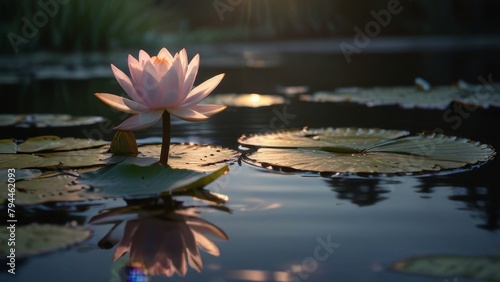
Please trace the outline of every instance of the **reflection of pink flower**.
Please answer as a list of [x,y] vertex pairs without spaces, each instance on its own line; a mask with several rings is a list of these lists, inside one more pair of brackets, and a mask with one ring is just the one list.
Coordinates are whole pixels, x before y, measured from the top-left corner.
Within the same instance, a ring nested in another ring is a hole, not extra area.
[[219,250],[216,245],[205,236],[205,234],[210,234],[222,239],[227,240],[228,238],[224,231],[211,223],[202,219],[194,210],[176,210],[168,214],[168,218],[162,217],[146,217],[127,221],[124,234],[113,256],[113,261],[115,261],[127,253],[130,253],[130,265],[142,268],[147,275],[165,275],[171,277],[176,271],[180,276],[184,276],[187,272],[187,264],[199,272],[202,270],[203,266],[198,247],[215,256],[219,256]]
[[118,82],[132,100],[116,95],[105,93],[96,93],[95,95],[106,104],[118,110],[135,115],[133,115],[115,128],[124,131],[132,131],[147,128],[159,121],[165,111],[184,120],[193,121],[203,120],[227,108],[221,105],[197,104],[212,92],[222,79],[224,74],[218,75],[204,82],[193,89],[193,85],[198,71],[199,63],[199,55],[195,56],[188,65],[187,51],[184,49],[172,56],[167,49],[163,47],[157,56],[150,57],[143,49],[139,53],[139,61],[129,54],[128,63],[131,79],[112,64],[112,70]]

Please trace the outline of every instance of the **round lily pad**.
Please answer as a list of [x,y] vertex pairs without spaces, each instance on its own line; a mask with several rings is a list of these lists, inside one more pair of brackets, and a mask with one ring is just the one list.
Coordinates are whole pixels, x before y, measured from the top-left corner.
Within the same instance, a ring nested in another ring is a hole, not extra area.
[[98,170],[81,174],[78,179],[78,183],[91,186],[96,189],[95,192],[102,195],[115,197],[148,196],[156,195],[164,193],[169,194],[201,188],[215,180],[226,173],[229,170],[227,165],[209,173],[200,172],[186,169],[177,169],[157,163],[147,166],[139,166],[125,161],[115,165],[102,168]]
[[[37,169],[16,169],[12,174],[15,176],[11,178],[13,178],[17,181],[28,179],[35,178],[43,174],[42,173],[41,171]],[[0,169],[0,183],[8,183],[9,178],[9,170],[7,169]]]
[[386,140],[398,138],[410,134],[406,131],[381,129],[351,128],[333,128],[311,129],[305,128],[301,130],[283,131],[272,133],[247,136],[243,136],[237,141],[241,144],[246,146],[276,148],[308,148],[331,147],[345,148],[362,150],[371,146],[377,144]]
[[446,278],[451,277],[457,277],[471,279],[475,279],[487,281],[500,281],[500,257],[476,256],[469,256],[437,255],[435,256],[427,256],[411,258],[394,263],[391,267],[395,271],[407,274],[418,275],[422,275]]
[[0,140],[0,154],[15,154],[17,151],[17,145],[15,141],[15,139],[4,139]]
[[[77,176],[77,172],[69,172],[75,175],[65,174],[58,174],[47,177],[42,176],[27,180],[16,182],[16,205],[31,205],[49,202],[61,202],[80,201],[92,199],[97,199],[104,198],[100,195],[92,194],[87,192],[90,190],[88,186],[76,183]],[[8,198],[8,193],[6,192],[0,198]]]
[[352,87],[346,88],[339,88],[333,91],[320,91],[315,93],[311,96],[303,96],[301,100],[312,102],[350,102],[362,104],[369,106],[398,105],[403,108],[446,109],[450,103],[455,102],[483,108],[494,107],[500,107],[500,87],[494,84],[474,85],[460,81],[456,84],[451,86],[443,86],[431,87],[426,81],[416,78],[416,86],[377,87],[369,88]]
[[[57,225],[32,223],[30,224],[21,226],[17,225],[15,230],[16,236],[15,254],[16,258],[30,256],[54,251],[66,248],[70,246],[81,242],[90,237],[92,233],[91,231],[78,227],[73,227]],[[6,228],[0,228],[0,253],[2,257],[9,255],[11,246],[9,247],[7,240],[9,238],[10,230]]]
[[42,128],[45,127],[65,127],[80,126],[96,124],[104,121],[104,117],[94,116],[74,116],[63,114],[28,114],[24,115],[2,114],[0,117],[0,126],[32,127]]
[[65,151],[85,149],[103,146],[110,143],[110,142],[102,140],[97,140],[77,138],[69,137],[65,138],[61,138],[57,136],[40,136],[36,137],[30,138],[17,146],[17,153],[31,153],[45,151]]
[[203,102],[213,104],[220,104],[228,106],[237,107],[253,107],[251,108],[259,107],[268,106],[285,103],[285,98],[281,96],[273,95],[268,95],[252,93],[253,94],[222,94],[210,96],[206,98]]
[[[236,151],[226,148],[217,146],[182,143],[173,143],[170,147],[168,164],[172,167],[178,169],[188,169],[198,171],[211,171],[219,167],[225,166],[227,162],[233,161],[238,154]],[[161,145],[146,145],[144,146],[139,146],[139,154],[137,157],[119,156],[114,156],[109,159],[110,162],[116,162],[126,160],[130,163],[146,166],[157,162],[161,151]]]
[[494,149],[490,146],[463,138],[451,137],[437,134],[408,136],[405,131],[376,129],[332,128],[322,129],[300,130],[239,138],[242,145],[257,147],[255,151],[248,154],[244,157],[244,161],[251,164],[274,169],[282,168],[303,171],[337,173],[376,174],[409,174],[445,171],[480,164],[492,159],[495,154]]

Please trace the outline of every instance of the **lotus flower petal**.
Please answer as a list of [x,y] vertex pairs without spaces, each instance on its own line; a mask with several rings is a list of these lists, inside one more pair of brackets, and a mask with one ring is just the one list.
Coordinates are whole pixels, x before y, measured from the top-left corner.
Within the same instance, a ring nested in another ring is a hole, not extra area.
[[113,256],[113,262],[120,258],[121,257],[128,252],[129,252],[133,237],[140,225],[135,223],[137,222],[131,221],[125,226],[124,233],[125,234],[129,235],[128,236],[124,236],[120,242]]
[[194,84],[195,79],[198,72],[199,64],[199,55],[196,55],[191,61],[188,66],[187,72],[185,78],[185,79],[182,84],[181,83],[182,87],[180,90],[179,95],[180,102],[181,101],[185,100],[188,95]]
[[133,131],[142,129],[147,128],[153,125],[158,122],[161,118],[164,110],[158,110],[154,111],[150,111],[137,114],[129,118],[116,127],[117,130],[128,131]]
[[178,90],[179,89],[178,84],[179,83],[178,76],[176,68],[170,68],[167,72],[161,79],[160,84],[162,89],[163,95],[159,97],[162,99],[159,104],[162,108],[166,108],[170,107],[177,106]]
[[173,56],[171,54],[166,48],[162,48],[158,54],[157,57],[162,59],[166,59],[171,65],[173,61]]
[[95,93],[94,95],[102,101],[113,108],[123,112],[134,114],[144,111],[148,110],[148,108],[136,102],[123,97],[112,94],[106,93]]
[[198,104],[200,105],[192,106],[190,109],[200,113],[209,117],[216,114],[221,112],[227,108],[227,106],[211,104]]
[[134,89],[138,88],[136,87],[138,86],[142,86],[142,76],[143,68],[141,64],[131,55],[129,55],[128,59],[128,63],[129,69],[131,76],[131,80],[134,86],[135,86]]
[[129,97],[138,102],[142,102],[143,101],[141,97],[137,94],[133,84],[132,83],[129,77],[123,73],[120,69],[116,68],[112,63],[111,65],[112,71],[116,79],[120,85],[125,91]]
[[161,92],[162,90],[159,84],[158,76],[155,68],[151,62],[146,62],[142,75],[142,90],[145,95],[145,103],[149,108],[153,109],[158,107],[161,101]]
[[199,121],[207,119],[209,117],[198,112],[188,108],[170,108],[168,109],[167,109],[169,113],[181,119],[189,121]]
[[182,75],[185,76],[187,70],[188,64],[188,62],[187,53],[185,49],[182,49],[179,53],[179,57],[181,64],[182,68]]
[[182,105],[184,107],[190,107],[198,103],[211,93],[224,77],[224,74],[220,74],[204,82],[195,88],[190,92],[188,96],[185,100]]
[[200,121],[220,112],[226,108],[225,106],[213,105],[196,105],[213,91],[223,78],[224,73],[213,77],[193,89],[194,84],[199,67],[200,58],[198,54],[189,62],[186,50],[184,48],[173,56],[166,48],[162,48],[156,56],[151,57],[144,50],[140,50],[138,59],[129,54],[128,59],[130,78],[113,64],[111,67],[115,78],[131,99],[131,100],[111,94],[103,93],[94,94],[105,103],[118,110],[135,115],[115,128],[126,131],[142,129],[152,125],[158,121],[165,110],[175,116],[188,121]]
[[197,242],[202,249],[208,253],[214,256],[219,256],[220,254],[220,252],[217,246],[205,236],[200,233],[193,231],[193,233],[195,237]]
[[150,59],[150,55],[149,57],[148,53],[143,50],[140,50],[139,53],[139,61],[142,65],[143,63],[144,65],[145,61],[149,61]]

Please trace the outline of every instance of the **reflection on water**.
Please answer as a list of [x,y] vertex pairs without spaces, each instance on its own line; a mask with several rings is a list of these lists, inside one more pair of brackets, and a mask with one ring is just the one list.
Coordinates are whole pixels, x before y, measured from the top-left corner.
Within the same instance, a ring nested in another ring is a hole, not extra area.
[[493,176],[497,168],[495,166],[489,165],[477,170],[458,174],[452,176],[448,176],[433,178],[421,178],[418,187],[420,193],[431,195],[435,188],[444,187],[453,187],[453,194],[447,198],[451,200],[465,203],[465,207],[461,209],[472,213],[472,217],[484,222],[475,226],[479,228],[494,231],[500,229],[500,193],[496,180]]
[[[224,231],[215,225],[201,218],[198,207],[186,206],[181,201],[175,200],[171,197],[162,197],[153,199],[127,200],[127,206],[105,210],[91,219],[91,224],[113,224],[112,228],[99,242],[100,248],[109,248],[117,246],[113,256],[113,262],[128,254],[128,262],[120,269],[120,274],[137,275],[141,273],[148,275],[162,275],[170,277],[176,273],[180,276],[184,277],[188,271],[188,265],[200,273],[203,268],[203,264],[200,253],[200,249],[214,256],[219,256],[219,249],[206,235],[225,240],[229,239]],[[212,208],[220,209],[216,206],[207,206],[204,208]]]
[[373,205],[388,198],[381,195],[392,192],[389,190],[384,188],[400,181],[395,180],[384,180],[376,178],[359,178],[354,179],[344,178],[332,178],[325,181],[332,187],[332,191],[337,192],[337,199],[342,200],[347,200],[361,207]]

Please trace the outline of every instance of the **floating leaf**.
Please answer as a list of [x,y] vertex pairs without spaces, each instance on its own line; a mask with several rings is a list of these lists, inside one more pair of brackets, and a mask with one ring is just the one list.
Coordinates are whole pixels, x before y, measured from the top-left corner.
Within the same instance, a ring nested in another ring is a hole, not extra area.
[[[208,145],[188,144],[171,144],[170,148],[168,164],[174,168],[195,170],[198,171],[211,171],[218,167],[225,166],[225,162],[233,160],[238,154],[236,151],[226,148]],[[129,162],[138,165],[146,166],[157,162],[161,151],[161,145],[147,145],[139,147],[139,153],[138,158],[118,156],[114,156],[108,160],[111,162],[117,162],[125,159]]]
[[3,139],[1,140],[0,141],[0,154],[15,154],[17,151],[17,145],[14,139]]
[[260,135],[253,135],[248,137],[244,136],[238,140],[239,143],[248,146],[276,148],[312,148],[329,147],[348,148],[358,150],[366,148],[386,140],[398,138],[409,134],[407,131],[376,129],[352,128],[327,128],[325,129],[307,129],[291,131],[284,131]]
[[369,106],[398,105],[404,108],[446,109],[450,103],[455,102],[486,108],[491,106],[500,107],[500,86],[491,84],[479,85],[473,85],[460,81],[455,86],[439,86],[431,88],[428,83],[420,79],[416,79],[417,86],[380,87],[366,88],[351,87],[349,88],[340,88],[333,91],[320,91],[311,96],[304,96],[303,100],[313,102],[352,102],[362,104]]
[[14,125],[18,127],[64,127],[79,126],[96,124],[104,121],[104,118],[96,116],[84,116],[78,117],[69,115],[61,114],[36,114],[20,115],[4,114],[0,116],[0,126],[10,126]]
[[[95,195],[88,193],[84,193],[89,190],[89,186],[82,185],[75,182],[76,176],[66,174],[62,175],[59,174],[55,176],[43,178],[38,178],[16,182],[16,204],[21,205],[29,205],[47,202],[64,201],[79,201],[102,198],[102,196]],[[8,196],[5,190],[0,199]]]
[[77,150],[86,149],[104,146],[105,145],[110,144],[110,142],[102,140],[84,139],[80,138],[66,137],[68,138],[63,138],[60,140],[64,145],[64,146],[57,148],[56,148],[52,151],[64,151]]
[[390,130],[338,128],[330,129],[307,130],[284,132],[240,138],[241,144],[271,148],[261,148],[245,156],[245,161],[255,165],[274,168],[286,168],[304,171],[340,173],[373,173],[396,174],[434,172],[454,169],[485,162],[493,158],[495,152],[492,147],[466,139],[441,135],[428,135],[404,136],[407,132]]
[[111,143],[103,140],[97,140],[77,138],[69,137],[60,139],[58,136],[40,136],[36,137],[30,138],[24,142],[17,146],[17,153],[31,153],[45,151],[64,151],[86,149],[91,148],[98,147]]
[[[16,169],[12,174],[16,176],[11,177],[17,181],[28,179],[35,178],[43,174],[42,173],[41,171],[37,169]],[[8,183],[9,175],[8,169],[1,169],[0,172],[0,183]]]
[[49,153],[39,153],[30,155],[28,154],[3,154],[0,160],[0,169],[13,168],[61,168],[59,169],[68,168],[79,168],[100,165],[104,165],[112,162],[107,160],[112,154],[106,153],[107,147],[102,148],[97,148],[93,149],[69,151]]
[[16,124],[21,120],[20,116],[16,115],[6,114],[1,114],[0,117],[0,126],[10,126]]
[[40,168],[53,167],[57,166],[60,162],[54,159],[45,159],[41,157],[35,155],[21,154],[2,154],[0,161],[0,169],[17,168],[15,169],[28,168]]
[[[83,241],[91,236],[92,232],[88,230],[78,227],[72,227],[57,225],[32,223],[32,224],[20,226],[16,226],[15,254],[16,258],[30,256],[54,251],[66,248],[70,246]],[[4,257],[10,254],[10,249],[7,240],[9,238],[10,230],[6,228],[0,228],[0,255]]]
[[[137,157],[123,156],[113,156],[108,152],[109,146],[82,150],[78,150],[29,154],[2,154],[0,161],[0,169],[17,168],[57,168],[61,169],[70,168],[80,168],[94,166],[100,166],[108,164],[114,164],[126,160],[133,162],[138,165],[146,166],[157,162],[161,151],[161,145],[149,145],[140,147],[140,155]],[[224,166],[226,161],[230,161],[237,155],[236,151],[221,147],[206,145],[184,144],[171,144],[169,163],[172,167],[190,169],[201,171],[210,171],[217,167]]]
[[259,107],[268,106],[285,103],[285,98],[281,96],[271,95],[265,95],[253,93],[251,94],[222,94],[210,96],[205,98],[204,102],[211,104],[222,104],[227,106],[238,107]]
[[62,147],[65,145],[58,136],[39,136],[37,137],[29,138],[24,142],[18,145],[18,152],[23,153],[30,153],[42,151],[46,151]]
[[209,173],[205,173],[183,169],[177,169],[157,163],[149,166],[140,166],[126,162],[122,162],[113,166],[106,167],[95,171],[81,174],[77,182],[84,184],[89,185],[97,189],[101,193],[110,196],[124,196],[151,195],[165,193],[181,192],[203,187],[216,179],[225,173],[228,169],[227,165]]
[[399,272],[415,275],[425,275],[439,277],[461,277],[470,279],[474,279],[490,281],[500,281],[500,257],[474,256],[427,256],[407,259],[393,264],[391,268]]

